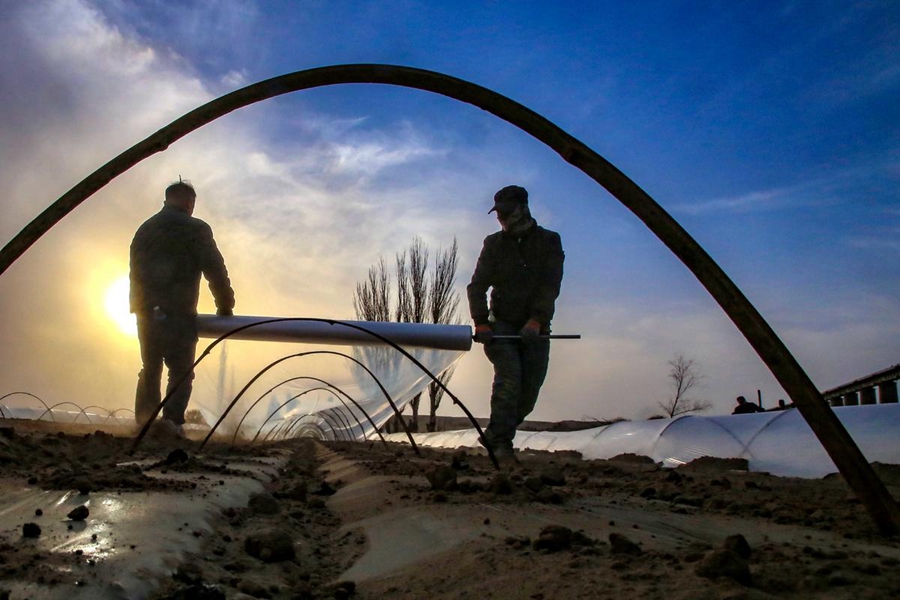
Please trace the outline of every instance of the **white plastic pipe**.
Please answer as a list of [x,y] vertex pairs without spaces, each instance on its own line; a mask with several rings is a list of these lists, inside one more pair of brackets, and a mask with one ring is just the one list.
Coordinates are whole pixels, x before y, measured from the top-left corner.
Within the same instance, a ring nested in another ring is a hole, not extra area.
[[[240,340],[313,343],[317,344],[383,346],[383,342],[363,331],[339,324],[342,322],[362,327],[405,347],[418,347],[442,350],[469,351],[472,345],[472,330],[468,325],[351,321],[342,321],[332,324],[322,322],[297,320],[269,323],[244,330],[227,339]],[[278,317],[198,315],[197,322],[199,337],[216,338],[239,327],[272,319]]]

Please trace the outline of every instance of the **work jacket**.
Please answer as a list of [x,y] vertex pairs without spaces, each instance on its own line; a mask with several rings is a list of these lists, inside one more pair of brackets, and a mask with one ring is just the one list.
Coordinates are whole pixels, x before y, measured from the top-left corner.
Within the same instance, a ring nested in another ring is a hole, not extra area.
[[146,316],[157,306],[167,315],[196,315],[201,273],[207,278],[218,311],[231,310],[234,306],[234,295],[222,255],[217,248],[210,225],[174,207],[164,206],[161,211],[142,224],[135,234],[130,250],[130,308],[133,313]]
[[[548,332],[555,308],[555,301],[559,294],[563,271],[564,254],[559,234],[541,227],[533,220],[533,225],[519,237],[501,231],[486,237],[470,283],[467,287],[467,293],[471,316],[476,325],[487,324],[492,312],[495,319],[521,326],[531,318],[540,323],[544,332]],[[489,311],[486,295],[489,288],[491,288]]]

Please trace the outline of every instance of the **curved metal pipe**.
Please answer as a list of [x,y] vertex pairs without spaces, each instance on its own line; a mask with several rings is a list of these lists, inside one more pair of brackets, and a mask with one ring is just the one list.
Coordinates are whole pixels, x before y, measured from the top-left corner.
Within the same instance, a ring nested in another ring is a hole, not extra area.
[[[333,418],[325,418],[328,416],[323,410],[305,414],[303,417],[315,417],[319,418],[328,425],[332,433],[332,441],[341,441],[337,433],[341,432],[344,441],[350,441],[341,423]],[[286,420],[280,425],[270,430],[264,437],[262,441],[264,442],[269,440],[274,441],[279,439],[286,440],[292,426],[296,423],[296,419],[289,422]]]
[[[351,328],[365,333],[392,347],[412,362],[431,378],[464,412],[478,433],[495,467],[499,471],[500,467],[492,448],[476,419],[460,400],[448,389],[444,383],[411,354],[388,338],[357,324],[328,319],[307,317],[290,317],[269,319],[245,325],[234,329],[224,334],[212,342],[195,362],[191,371],[185,374],[159,404],[142,428],[129,452],[133,453],[149,429],[153,421],[180,385],[191,375],[196,367],[212,350],[216,345],[229,337],[247,329],[271,323],[294,321],[304,321],[324,323]],[[405,432],[414,451],[420,456],[420,452],[404,420],[389,394],[370,370],[358,360],[343,354],[329,351],[320,351],[324,353],[338,354],[354,361],[372,375],[386,397]],[[202,449],[218,426],[237,401],[236,397],[218,421],[200,447]],[[247,390],[246,386],[241,394]]]
[[15,395],[25,395],[33,398],[37,400],[44,406],[46,410],[38,419],[42,418],[44,414],[50,413],[52,420],[55,421],[55,417],[53,415],[49,406],[42,399],[35,395],[31,393],[27,392],[18,391],[14,392],[8,393],[0,397],[0,401],[8,397]]
[[[326,418],[330,416],[326,413],[328,409],[308,413],[306,416],[314,417],[318,417],[327,422],[332,431],[333,437],[335,442],[339,441],[338,436],[339,431],[343,433],[344,441],[353,441],[349,437],[340,421],[334,417]],[[278,433],[275,433],[272,437],[273,441],[280,434],[282,435],[282,439],[287,439],[286,437],[290,430],[290,428],[282,427]]]
[[[269,431],[266,434],[262,441],[264,442],[269,440],[276,431],[281,432],[287,427],[288,422],[285,418],[281,423],[276,425]],[[277,433],[276,436],[272,439],[277,439]]]
[[[86,411],[90,409],[95,408],[107,411],[107,415],[106,419],[110,418],[109,417],[110,411],[104,407],[97,405],[91,405],[84,408],[83,411],[85,415],[88,419],[91,424],[93,424],[91,420]],[[105,420],[102,422],[104,423],[107,421]]]
[[[651,449],[651,453],[653,453],[666,431],[671,428],[684,419],[697,418],[693,415],[689,414],[681,414],[676,417],[661,430],[656,434],[657,436],[652,448]],[[753,455],[749,451],[749,444],[745,445],[734,433],[716,421],[708,421],[723,431],[737,443],[742,449],[742,454],[746,454]]]
[[[308,428],[314,428],[318,430],[321,435],[321,439],[325,440],[327,437],[324,429],[316,423],[302,423],[302,426],[297,430],[299,431]],[[295,420],[299,423],[302,419],[302,417]]]
[[[297,376],[285,380],[274,386],[261,395],[246,411],[239,422],[232,439],[232,445],[235,444],[236,438],[242,424],[252,409],[267,395],[282,385],[296,380],[307,379],[317,381],[333,388],[349,400],[364,414],[383,443],[387,448],[387,443],[383,436],[367,412],[351,397],[345,392],[338,387],[322,379],[309,376]],[[364,427],[357,417],[342,399],[338,397],[339,400],[355,419],[360,427],[364,442],[367,438]]]
[[[334,351],[321,351],[309,351],[286,356],[274,361],[265,367],[252,378],[232,401],[201,444],[199,449],[202,449],[214,433],[216,429],[250,386],[266,372],[278,364],[290,358],[319,354],[325,354],[341,356],[357,364],[371,376],[391,406],[395,414],[400,415],[399,411],[391,396],[371,370],[360,361],[348,355]],[[204,357],[214,345],[226,337],[246,328],[269,322],[265,321],[243,327],[228,333],[214,341],[204,352]],[[135,449],[154,418],[155,413],[142,430],[132,447],[131,452]],[[156,411],[157,415],[171,396],[171,392],[157,407]],[[419,455],[419,451],[407,427],[406,431],[415,451]],[[195,363],[194,368],[203,357],[202,355]],[[188,377],[184,376],[178,385]]]
[[[330,428],[331,427],[334,434],[334,442],[342,441],[338,439],[338,431],[342,430],[342,427],[339,422],[335,417],[325,418],[329,416],[326,409],[322,411],[316,411],[313,415],[317,416],[321,416],[322,419],[329,423]],[[344,436],[344,441],[350,441],[345,432]],[[339,425],[336,429],[335,424]]]
[[[265,441],[271,436],[274,441],[280,433],[282,440],[288,439],[288,436],[295,425],[299,424],[303,419],[309,417],[309,418],[316,417],[327,423],[332,432],[333,441],[339,441],[337,437],[337,430],[335,427],[335,422],[325,418],[325,411],[317,411],[302,415],[290,422],[290,425],[286,427],[281,427],[278,433],[271,431],[266,436],[263,441]],[[325,431],[320,428],[321,431]],[[347,439],[345,435],[345,440]]]
[[294,419],[286,429],[283,435],[283,439],[286,439],[291,433],[295,426],[301,423],[304,418],[313,416],[313,413],[308,413]]
[[64,401],[51,406],[47,410],[38,417],[37,420],[41,420],[44,415],[49,413],[55,423],[55,418],[52,413],[52,410],[60,406],[65,405],[70,405],[75,407],[79,409],[79,411],[73,419],[72,423],[76,423],[79,414],[84,414],[89,423],[92,424],[90,419],[82,408],[77,404],[73,402],[68,401]]
[[[285,406],[296,399],[301,397],[313,391],[325,388],[313,388],[299,393],[293,396],[279,406],[273,411],[269,415],[263,422],[258,429],[254,437],[250,440],[249,445],[253,444],[259,436],[266,424]],[[271,429],[264,440],[268,439],[268,435],[271,434]],[[273,429],[278,426],[276,425]]]
[[252,410],[266,396],[282,385],[295,380],[305,379],[305,376],[299,376],[295,377],[292,377],[277,384],[258,397],[247,409],[235,428],[231,443],[232,447],[236,443],[236,439],[242,425],[246,418]]
[[162,151],[182,137],[224,115],[253,103],[299,90],[348,83],[377,83],[403,86],[436,93],[474,105],[518,127],[557,152],[561,157],[596,181],[631,211],[686,265],[718,303],[748,341],[787,393],[880,529],[887,534],[900,533],[900,508],[798,362],[762,316],[705,250],[647,193],[599,154],[548,120],[520,104],[490,90],[467,81],[431,71],[391,65],[359,64],[326,67],[296,72],[268,79],[222,96],[184,115],[132,147],[98,169],[62,196],[33,220],[0,251],[0,274],[49,229],[95,192],[145,158]]
[[287,439],[293,427],[297,424],[304,418],[309,416],[313,413],[308,413],[293,419],[282,428],[282,439]]
[[[345,441],[353,441],[353,426],[346,417],[335,407],[331,407],[318,412],[323,412],[332,411],[337,420],[341,423],[342,430],[345,432]],[[329,386],[329,390],[336,398],[340,399],[334,391]]]
[[[336,432],[333,421],[328,421],[325,416],[329,410],[335,411],[336,415],[339,411],[335,407],[308,413],[296,418],[287,426],[282,426],[279,432],[275,433],[274,430],[269,432],[264,440],[268,439],[270,433],[274,440],[280,434],[282,440],[288,439],[292,429],[304,418],[309,417],[320,417],[328,422],[333,432]],[[344,435],[344,441],[355,441],[354,438]],[[338,418],[338,423],[341,429],[345,429]],[[336,434],[335,435],[335,441],[338,441]],[[348,421],[344,422],[349,425]]]
[[[305,423],[301,430],[305,427],[313,428],[318,429],[321,435],[321,439],[326,439],[326,437],[324,429],[316,423]],[[285,435],[289,434],[294,425],[299,424],[302,420],[304,418],[311,415],[308,414],[298,417],[291,422],[291,426]]]
[[318,430],[321,437],[318,439],[324,440],[326,439],[325,430],[320,427],[314,423],[306,423],[299,429],[304,430],[308,428],[312,429],[314,428]]
[[789,410],[780,410],[778,414],[769,420],[765,425],[755,432],[747,442],[746,447],[748,448],[752,445],[756,438],[775,422],[780,419],[785,415],[789,414]]
[[114,410],[110,412],[106,419],[103,423],[107,423],[109,419],[116,415],[116,413],[123,411],[129,412],[133,415],[135,414],[133,410],[125,408],[120,408]]
[[273,426],[272,430],[266,433],[265,437],[263,438],[263,442],[267,441],[275,430],[280,430],[278,431],[284,430],[287,425],[287,421],[283,419],[282,423],[276,424],[278,425]]

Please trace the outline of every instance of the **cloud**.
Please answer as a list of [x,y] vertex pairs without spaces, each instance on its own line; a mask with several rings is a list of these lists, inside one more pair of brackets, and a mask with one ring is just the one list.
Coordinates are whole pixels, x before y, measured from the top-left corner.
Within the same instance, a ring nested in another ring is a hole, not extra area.
[[[842,239],[844,243],[854,248],[865,250],[886,250],[894,252],[900,251],[900,240],[889,238],[881,238],[868,236],[864,237],[860,236],[853,236]],[[896,227],[892,235],[900,233]]]
[[248,83],[246,72],[233,70],[229,71],[220,78],[220,84],[226,88],[237,89],[246,86]]
[[800,208],[819,208],[840,205],[855,197],[850,191],[855,191],[861,185],[883,176],[892,167],[887,161],[875,164],[868,163],[857,167],[847,168],[837,172],[832,172],[793,184],[765,189],[746,192],[738,195],[672,204],[672,211],[693,216],[718,213],[749,213],[772,212]]
[[[199,193],[197,215],[211,224],[234,281],[240,314],[350,317],[353,286],[382,255],[389,261],[417,234],[433,249],[460,239],[460,290],[471,272],[483,239],[497,224],[485,214],[490,192],[512,181],[523,182],[541,202],[534,207],[541,222],[557,221],[567,243],[567,278],[578,277],[583,305],[571,294],[561,299],[555,331],[583,333],[582,341],[554,344],[551,372],[534,418],[646,417],[666,391],[668,362],[677,351],[698,359],[709,377],[704,392],[721,413],[730,410],[735,395],[762,389],[765,398],[777,398],[781,389],[731,323],[707,299],[675,305],[684,295],[656,270],[672,268],[674,258],[643,250],[650,235],[618,214],[585,207],[580,177],[554,155],[520,132],[467,109],[452,114],[440,103],[440,116],[422,126],[429,113],[348,101],[337,116],[297,96],[234,112],[188,136],[117,178],[53,229],[0,278],[0,379],[6,385],[60,400],[130,406],[139,364],[136,342],[119,335],[101,310],[104,288],[127,270],[128,245],[137,226],[160,207],[163,187],[181,175],[193,181]],[[177,31],[168,31],[166,21],[128,23],[133,4],[47,1],[15,4],[0,20],[0,185],[5,191],[0,237],[7,241],[49,203],[106,161],[186,112],[250,79],[254,73],[234,68],[250,61],[215,66],[189,62],[210,52],[178,52],[179,35],[201,32],[206,9],[225,10],[233,3],[197,4]],[[894,315],[881,304],[857,301],[862,310],[843,318],[841,301],[830,312],[807,307],[822,300],[807,293],[797,307],[794,282],[770,293],[769,305],[785,306],[777,324],[817,382],[829,382],[874,361],[896,349],[897,332],[879,315]],[[868,176],[864,169],[677,205],[674,210],[692,214],[732,214],[837,204],[846,200],[843,192]],[[463,358],[452,387],[476,414],[487,415],[491,368],[478,348]],[[247,371],[288,349],[274,345],[234,346],[232,360]],[[636,255],[612,281],[601,262],[620,262]],[[215,33],[228,43],[246,37],[225,35],[233,16],[225,15]],[[213,308],[208,291],[202,291],[201,311]],[[844,338],[859,356],[846,357]]]
[[[127,270],[129,240],[139,224],[160,208],[163,188],[180,175],[192,180],[198,191],[197,215],[211,224],[235,285],[239,314],[353,317],[350,299],[354,284],[382,254],[389,259],[417,233],[434,247],[451,243],[452,235],[432,209],[446,189],[474,187],[478,171],[450,182],[446,177],[427,178],[420,167],[447,153],[408,122],[389,130],[363,129],[368,115],[335,119],[317,113],[298,134],[313,137],[313,143],[269,136],[253,114],[237,112],[190,135],[117,178],[48,233],[0,279],[0,310],[6,324],[0,335],[0,378],[4,384],[47,397],[112,407],[131,406],[139,358],[135,339],[123,338],[101,309],[104,289]],[[0,123],[15,136],[15,152],[4,144],[0,178],[9,192],[0,233],[7,240],[54,199],[116,154],[189,110],[212,99],[222,80],[205,81],[171,49],[112,24],[91,3],[46,1],[22,5],[1,22],[0,83],[17,94],[0,101]],[[234,350],[235,363],[245,357],[247,369],[282,350],[270,347]],[[213,309],[208,291],[201,290],[201,312]],[[466,220],[465,202],[446,211]],[[236,86],[243,75],[232,73],[226,77]],[[460,243],[469,250],[477,242],[466,239]]]

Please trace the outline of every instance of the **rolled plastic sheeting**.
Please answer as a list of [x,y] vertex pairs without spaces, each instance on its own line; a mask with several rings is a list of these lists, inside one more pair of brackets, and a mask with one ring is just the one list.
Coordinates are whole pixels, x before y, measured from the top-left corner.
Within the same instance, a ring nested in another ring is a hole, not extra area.
[[[346,326],[341,323],[362,327],[384,337],[401,346],[418,347],[442,350],[469,351],[472,345],[472,329],[466,325],[353,321],[336,321],[332,323],[299,319],[264,324],[241,331],[227,339],[240,340],[313,343],[317,344],[365,346],[384,346],[384,342],[358,329]],[[216,338],[237,328],[273,319],[278,317],[197,315],[198,336],[206,338]]]
[[[516,448],[551,451],[573,450],[580,452],[585,459],[606,459],[628,453],[647,456],[667,467],[676,467],[703,456],[747,459],[750,470],[782,476],[817,478],[838,471],[806,422],[796,409],[755,414],[707,417],[687,415],[671,419],[640,421],[624,421],[597,428],[573,432],[518,432],[515,441]],[[836,407],[835,412],[869,462],[900,464],[900,404]],[[424,446],[455,448],[460,447],[477,447],[477,432],[471,429],[416,435],[416,442]],[[386,439],[403,443],[404,437],[393,434]]]

